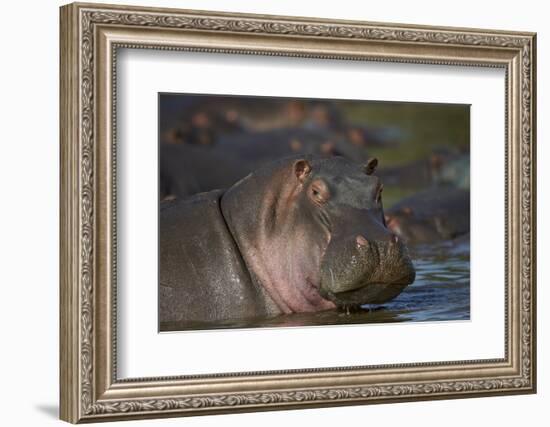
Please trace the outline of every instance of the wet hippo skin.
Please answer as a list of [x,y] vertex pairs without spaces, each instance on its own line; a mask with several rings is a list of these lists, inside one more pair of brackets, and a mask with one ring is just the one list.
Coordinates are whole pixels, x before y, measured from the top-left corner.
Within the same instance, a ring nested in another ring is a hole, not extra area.
[[234,240],[229,231],[221,213],[220,200],[223,192],[219,190],[201,194],[184,201],[165,202],[161,208],[160,237],[160,321],[205,320],[254,317],[277,311],[261,286],[252,281]]
[[365,165],[358,165],[342,158],[293,157],[275,161],[247,176],[225,191],[219,190],[200,194],[188,199],[163,203],[160,212],[160,322],[208,322],[292,313],[351,308],[370,303],[383,303],[393,298],[414,281],[415,271],[404,243],[385,227],[381,196],[383,184],[373,174],[377,162],[374,158]]

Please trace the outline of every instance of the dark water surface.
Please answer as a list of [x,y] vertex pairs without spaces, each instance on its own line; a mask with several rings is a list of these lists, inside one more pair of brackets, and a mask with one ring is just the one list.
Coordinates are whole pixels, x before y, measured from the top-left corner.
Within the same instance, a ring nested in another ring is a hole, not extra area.
[[284,315],[269,318],[243,319],[231,320],[209,324],[203,322],[194,324],[189,322],[182,323],[178,322],[164,323],[160,326],[162,331],[244,328],[349,324],[382,323],[390,322],[470,320],[470,250],[469,235],[465,238],[441,243],[409,246],[409,250],[417,273],[415,282],[404,290],[398,297],[386,304],[375,306],[364,306],[362,310],[349,313],[333,310],[314,313],[307,313]]

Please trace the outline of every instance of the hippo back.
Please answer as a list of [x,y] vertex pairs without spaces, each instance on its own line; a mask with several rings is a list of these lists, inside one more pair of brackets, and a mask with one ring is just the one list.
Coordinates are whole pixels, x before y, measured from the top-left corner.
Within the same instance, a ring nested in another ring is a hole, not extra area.
[[236,318],[248,318],[267,314],[265,292],[253,284],[233,238],[228,229],[220,209],[220,198],[223,192],[219,190],[200,194],[188,199],[161,203],[160,218],[160,260],[159,317],[161,330],[176,328],[181,329],[182,325],[177,323],[185,322],[190,326],[203,322],[211,322]]

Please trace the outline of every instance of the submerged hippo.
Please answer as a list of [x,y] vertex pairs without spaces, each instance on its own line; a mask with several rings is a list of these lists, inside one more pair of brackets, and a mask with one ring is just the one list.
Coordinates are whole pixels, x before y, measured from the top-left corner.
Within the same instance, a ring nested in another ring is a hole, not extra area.
[[389,229],[407,242],[416,243],[426,243],[454,239],[470,232],[470,191],[453,187],[435,187],[415,194],[402,200],[386,212],[386,223]]
[[[308,155],[324,157],[339,155],[361,163],[369,158],[362,147],[358,147],[328,131],[297,128],[287,128],[253,133],[236,133],[218,138],[215,146],[192,144],[170,144],[164,143],[160,145],[160,189],[161,199],[168,196],[184,198],[200,192],[210,191],[219,188],[226,188],[238,180],[276,158],[301,155]],[[223,164],[224,168],[212,168],[212,164]]]
[[160,216],[160,323],[177,321],[206,322],[290,313],[354,307],[369,303],[383,303],[393,298],[414,281],[415,271],[404,243],[385,227],[381,196],[382,184],[373,174],[377,162],[374,158],[363,167],[339,157],[321,158],[283,158],[271,163],[244,178],[225,191],[218,190],[199,194],[189,199],[162,203]]

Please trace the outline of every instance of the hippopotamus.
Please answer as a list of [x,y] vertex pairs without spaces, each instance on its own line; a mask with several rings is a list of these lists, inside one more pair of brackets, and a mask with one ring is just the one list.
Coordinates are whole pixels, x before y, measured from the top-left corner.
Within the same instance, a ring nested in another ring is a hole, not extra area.
[[[160,144],[159,153],[160,174],[159,179],[159,195],[161,200],[167,198],[184,198],[198,193],[226,187],[244,177],[253,170],[248,161],[240,161],[235,155],[228,155],[214,148],[189,144]],[[223,168],[212,167],[223,163]]]
[[429,156],[404,165],[396,166],[380,170],[379,175],[384,181],[387,187],[393,186],[402,189],[411,189],[416,190],[435,185],[450,185],[460,187],[465,189],[469,189],[469,154],[459,152],[459,151],[445,146],[441,146],[431,152]]
[[374,174],[376,158],[361,166],[341,157],[295,156],[274,161],[250,174],[227,189],[198,194],[190,198],[161,203],[160,211],[159,304],[161,331],[165,322],[213,322],[327,310],[348,310],[366,304],[381,304],[395,297],[415,280],[415,270],[404,242],[385,226],[382,202],[382,183]]
[[469,233],[470,227],[470,191],[450,186],[448,187],[434,187],[417,193],[402,200],[387,211],[385,219],[389,229],[409,243],[428,243],[453,239]]
[[[340,155],[351,160],[362,162],[368,160],[365,150],[356,147],[328,131],[294,128],[249,133],[236,133],[220,137],[215,146],[187,144],[160,144],[160,195],[162,199],[168,196],[182,198],[201,192],[227,187],[248,174],[274,159],[294,155],[314,155],[326,157]],[[223,163],[223,168],[211,167]]]
[[363,147],[356,147],[348,140],[336,133],[329,130],[299,127],[289,127],[270,131],[236,133],[219,138],[217,148],[228,155],[237,152],[241,158],[257,163],[267,160],[294,155],[316,155],[321,156],[338,155],[357,162],[367,161],[369,157]]

